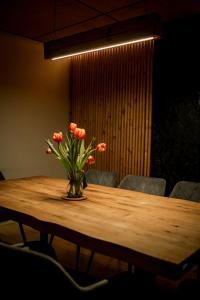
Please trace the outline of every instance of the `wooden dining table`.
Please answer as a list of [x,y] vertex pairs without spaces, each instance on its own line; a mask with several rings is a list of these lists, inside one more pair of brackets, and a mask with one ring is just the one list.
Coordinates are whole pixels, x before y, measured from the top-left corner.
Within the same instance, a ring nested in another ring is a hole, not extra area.
[[200,203],[185,200],[159,196],[117,188],[113,188],[99,185],[89,184],[84,191],[86,199],[81,201],[71,201],[63,199],[67,189],[68,180],[43,176],[7,180],[0,182],[0,215],[4,215],[15,221],[25,224],[34,228],[45,234],[50,233],[89,249],[124,261],[135,266],[154,273],[163,275],[173,279],[177,279],[188,270],[199,263],[200,255]]

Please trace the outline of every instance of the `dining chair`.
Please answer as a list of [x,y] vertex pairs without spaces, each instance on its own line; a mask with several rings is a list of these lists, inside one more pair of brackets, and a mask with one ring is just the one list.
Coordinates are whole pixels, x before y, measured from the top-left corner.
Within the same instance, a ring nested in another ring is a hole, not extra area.
[[113,171],[104,171],[90,168],[86,173],[86,182],[89,183],[102,185],[112,187],[117,187],[117,173]]
[[128,272],[121,272],[111,276],[102,279],[83,273],[77,272],[74,270],[64,268],[59,262],[45,254],[31,250],[29,250],[0,242],[0,255],[1,295],[4,295],[4,299],[22,299],[37,298],[46,299],[86,299],[88,300],[109,298],[112,299],[125,299],[123,298],[141,299],[144,284],[143,281],[130,275]]
[[0,170],[0,180],[5,180],[5,178]]
[[171,192],[169,196],[169,197],[174,198],[179,198],[187,200],[195,201],[196,202],[200,202],[200,183],[198,182],[184,181],[180,181],[176,183]]
[[16,298],[25,299],[36,297],[47,299],[62,299],[63,297],[69,299],[82,299],[85,295],[87,299],[91,295],[95,292],[98,294],[98,290],[102,290],[109,282],[107,279],[99,280],[86,285],[80,285],[60,263],[47,255],[31,250],[29,250],[0,242],[0,259],[1,289],[1,293],[5,298],[10,299],[14,297]]
[[[27,240],[23,226],[21,223],[18,223],[20,231],[21,236],[24,244],[27,243]],[[10,220],[8,217],[4,216],[0,216],[0,222],[5,222]],[[5,178],[2,172],[0,170],[0,181],[6,180],[5,179]]]
[[164,196],[165,194],[166,184],[166,180],[163,178],[152,177],[146,176],[130,175],[126,175],[121,181],[118,187],[124,189],[142,192],[149,194]]

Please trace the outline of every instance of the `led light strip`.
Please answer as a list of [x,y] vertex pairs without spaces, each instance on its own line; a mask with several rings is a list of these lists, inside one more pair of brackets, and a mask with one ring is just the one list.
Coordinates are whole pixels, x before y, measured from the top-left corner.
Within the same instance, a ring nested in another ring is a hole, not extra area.
[[155,39],[156,37],[151,36],[151,37],[142,38],[142,39],[128,41],[126,42],[115,44],[108,46],[101,47],[88,50],[77,52],[76,52],[72,54],[68,54],[52,58],[50,59],[52,60],[56,60],[64,58],[68,58],[74,56],[80,55],[82,54],[94,52],[106,49],[115,48],[113,47],[118,47],[130,44],[146,41]]

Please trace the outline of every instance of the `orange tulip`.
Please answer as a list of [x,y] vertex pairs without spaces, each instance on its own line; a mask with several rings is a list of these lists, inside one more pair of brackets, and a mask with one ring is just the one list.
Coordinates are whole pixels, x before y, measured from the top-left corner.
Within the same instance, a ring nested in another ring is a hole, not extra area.
[[106,149],[106,144],[105,143],[101,143],[96,146],[96,150],[99,152],[104,152]]
[[70,123],[69,128],[69,130],[72,134],[74,132],[77,127],[77,124],[75,123]]
[[54,141],[59,143],[60,142],[63,140],[63,136],[62,132],[58,132],[60,133],[54,133],[53,135],[53,139]]
[[87,163],[90,165],[95,164],[96,161],[95,156],[94,158],[91,154],[88,158]]
[[82,139],[80,140],[85,139],[86,135],[85,129],[77,128],[75,128],[74,132],[73,132],[75,137],[80,139]]

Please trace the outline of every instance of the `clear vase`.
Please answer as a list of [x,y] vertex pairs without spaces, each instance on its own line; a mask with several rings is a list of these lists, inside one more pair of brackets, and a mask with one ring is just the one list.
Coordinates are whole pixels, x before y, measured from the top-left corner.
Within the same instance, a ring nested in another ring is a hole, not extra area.
[[66,197],[64,197],[65,199],[72,200],[82,200],[87,198],[85,197],[87,196],[83,195],[83,191],[86,186],[85,185],[85,175],[81,173],[73,173],[73,177],[72,174],[69,177],[69,182],[68,184]]
[[69,182],[67,194],[68,199],[69,198],[78,198],[82,197],[83,193],[83,184],[82,179],[78,180],[73,180],[72,178]]

